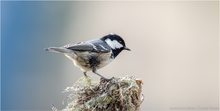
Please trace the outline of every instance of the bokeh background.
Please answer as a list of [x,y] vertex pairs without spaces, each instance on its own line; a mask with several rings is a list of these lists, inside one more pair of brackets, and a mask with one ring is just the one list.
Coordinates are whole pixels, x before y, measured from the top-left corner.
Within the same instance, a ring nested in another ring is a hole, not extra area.
[[[98,71],[106,77],[132,75],[143,80],[144,84],[143,88],[143,92],[145,99],[142,105],[142,111],[170,111],[178,110],[185,111],[218,110],[219,86],[218,82],[219,64],[219,40],[218,36],[219,26],[219,1],[205,2],[197,2],[185,1],[177,2],[166,1],[131,2],[67,2],[51,1],[45,2],[41,1],[35,2],[11,2],[3,1],[1,4],[1,107],[2,111],[46,111],[50,110],[52,104],[61,109],[66,105],[61,103],[67,95],[61,92],[68,86],[70,86],[78,79],[83,76],[81,71],[73,66],[72,62],[60,54],[50,53],[45,52],[44,48],[51,46],[61,46],[72,42],[76,43],[78,42],[101,37],[109,33],[116,33],[124,38],[128,47],[133,50],[130,52],[123,52],[109,65]],[[98,76],[89,73],[92,78],[98,80]]]

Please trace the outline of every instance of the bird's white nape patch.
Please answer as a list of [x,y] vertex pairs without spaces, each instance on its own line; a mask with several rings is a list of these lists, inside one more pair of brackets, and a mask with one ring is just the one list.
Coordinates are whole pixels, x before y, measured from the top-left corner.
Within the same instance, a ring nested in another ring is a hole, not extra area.
[[109,39],[106,39],[105,42],[113,49],[118,49],[123,47],[123,45],[118,42],[119,41],[113,40],[113,41]]

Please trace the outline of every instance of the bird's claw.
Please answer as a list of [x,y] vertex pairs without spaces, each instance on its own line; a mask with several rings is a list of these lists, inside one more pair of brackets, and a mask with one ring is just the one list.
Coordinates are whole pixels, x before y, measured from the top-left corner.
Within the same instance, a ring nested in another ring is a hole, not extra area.
[[114,77],[110,78],[101,77],[101,80],[110,81],[113,79],[114,79]]

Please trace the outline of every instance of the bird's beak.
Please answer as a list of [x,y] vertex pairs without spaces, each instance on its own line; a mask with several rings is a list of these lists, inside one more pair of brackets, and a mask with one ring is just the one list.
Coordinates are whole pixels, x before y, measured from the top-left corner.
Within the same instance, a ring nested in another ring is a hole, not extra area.
[[124,50],[131,51],[129,48],[125,47],[124,46]]

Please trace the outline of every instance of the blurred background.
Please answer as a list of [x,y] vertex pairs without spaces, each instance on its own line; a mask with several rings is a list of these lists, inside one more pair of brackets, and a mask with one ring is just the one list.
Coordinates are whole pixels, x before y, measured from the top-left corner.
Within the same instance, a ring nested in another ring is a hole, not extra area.
[[[218,36],[219,26],[219,1],[205,2],[164,2],[149,2],[66,2],[53,1],[47,2],[7,2],[5,1],[1,3],[1,107],[2,111],[46,111],[50,110],[52,104],[61,109],[66,105],[61,103],[67,95],[61,92],[68,86],[70,86],[83,75],[79,69],[73,66],[72,62],[60,54],[44,52],[44,48],[52,46],[61,46],[71,42],[75,43],[91,39],[98,38],[110,33],[115,33],[121,36],[125,39],[127,46],[133,51],[129,52],[124,51],[109,65],[98,71],[109,78],[113,76],[119,77],[128,75],[132,75],[143,80],[143,92],[145,99],[142,105],[142,111],[173,111],[178,110],[185,111],[218,110],[219,86],[218,82],[219,78],[219,52],[219,40]],[[98,80],[98,76],[88,73],[93,79]]]

